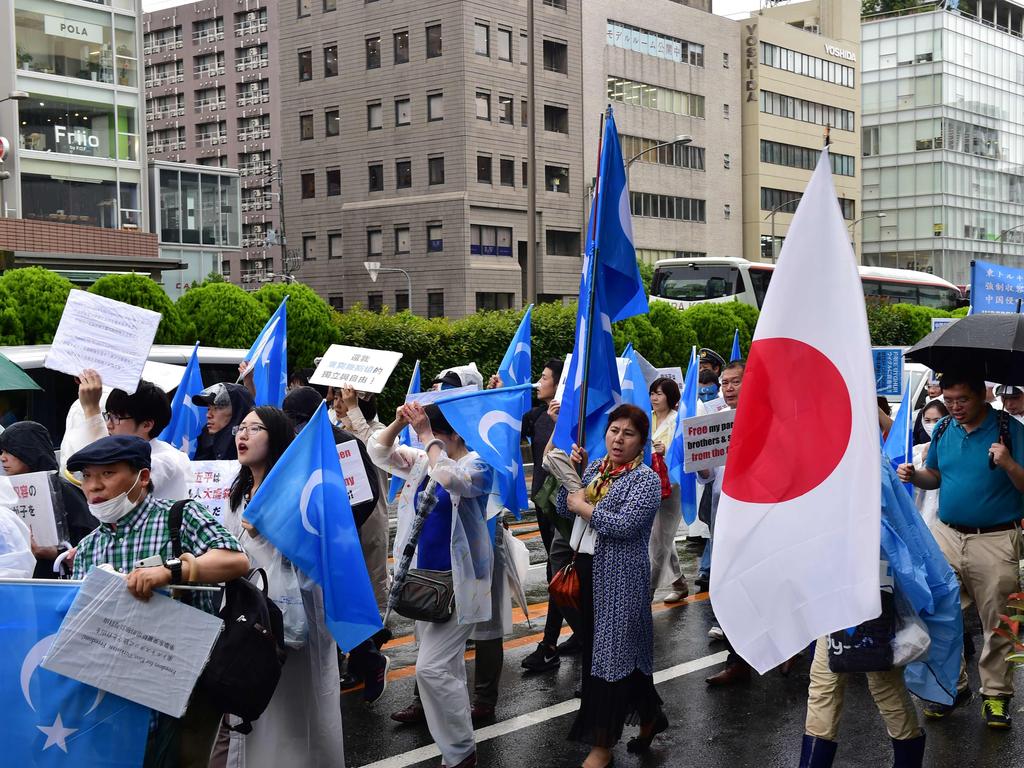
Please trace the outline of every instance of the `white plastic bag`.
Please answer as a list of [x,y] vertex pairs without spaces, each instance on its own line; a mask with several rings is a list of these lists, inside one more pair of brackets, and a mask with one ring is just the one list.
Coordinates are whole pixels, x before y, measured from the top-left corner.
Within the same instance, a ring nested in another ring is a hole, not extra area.
[[897,629],[891,643],[893,652],[893,667],[903,667],[913,662],[927,657],[931,642],[929,633],[926,625],[904,596],[898,590],[894,590]]
[[307,634],[307,622],[305,610],[294,566],[278,553],[266,567],[268,582],[268,597],[280,608],[283,618],[284,640],[287,647],[298,650],[305,646]]

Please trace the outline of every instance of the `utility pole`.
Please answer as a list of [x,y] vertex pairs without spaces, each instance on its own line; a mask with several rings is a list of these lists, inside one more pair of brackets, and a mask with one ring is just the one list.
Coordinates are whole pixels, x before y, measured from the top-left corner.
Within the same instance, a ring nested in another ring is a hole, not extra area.
[[527,221],[526,294],[523,305],[536,304],[537,290],[537,259],[536,246],[537,238],[536,215],[536,179],[537,175],[536,156],[536,125],[537,117],[535,107],[535,61],[536,47],[534,11],[535,0],[527,0],[527,37],[528,41],[527,84],[528,154],[527,167],[528,173],[527,198]]

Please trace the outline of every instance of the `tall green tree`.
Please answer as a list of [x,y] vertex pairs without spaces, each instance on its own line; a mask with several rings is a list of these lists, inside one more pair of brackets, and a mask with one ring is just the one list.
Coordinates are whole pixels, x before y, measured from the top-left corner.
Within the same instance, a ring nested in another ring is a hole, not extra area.
[[0,277],[0,292],[4,292],[16,307],[23,327],[25,344],[46,344],[52,341],[69,294],[73,287],[72,283],[55,272],[36,266],[9,270]]
[[252,294],[271,315],[287,294],[288,365],[290,371],[313,366],[315,358],[322,356],[329,346],[339,341],[340,334],[332,316],[332,310],[320,296],[307,286],[299,283],[286,284],[280,283],[268,283]]

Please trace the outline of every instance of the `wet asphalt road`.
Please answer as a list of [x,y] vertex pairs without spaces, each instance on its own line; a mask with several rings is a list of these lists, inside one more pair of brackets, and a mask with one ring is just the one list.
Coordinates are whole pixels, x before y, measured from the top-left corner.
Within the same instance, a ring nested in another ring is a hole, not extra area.
[[[671,678],[657,684],[672,726],[657,738],[647,756],[628,754],[624,742],[636,732],[628,727],[615,752],[615,765],[621,766],[797,767],[805,712],[810,654],[806,652],[788,678],[775,671],[744,685],[728,689],[708,689],[703,679],[722,665],[707,657],[723,652],[722,644],[709,641],[707,634],[714,617],[704,593],[679,606],[654,603],[655,669],[669,671]],[[534,649],[543,625],[546,595],[540,542],[530,532],[523,533],[534,559],[528,592],[534,626],[528,628],[519,609],[515,609],[516,631],[507,641],[501,694],[494,724],[478,726],[478,765],[496,768],[557,768],[579,766],[588,749],[565,739],[574,715],[569,711],[580,676],[578,657],[564,658],[558,670],[537,674],[526,674],[519,662]],[[441,759],[421,750],[433,746],[426,726],[401,726],[387,716],[411,702],[416,647],[405,634],[412,628],[401,623],[394,627],[397,640],[384,650],[393,659],[389,686],[383,698],[371,708],[364,705],[358,690],[342,695],[347,767],[422,768],[439,766]],[[989,731],[981,719],[978,696],[940,723],[927,723],[926,766],[978,768],[1024,767],[1024,699],[1013,701],[1015,728],[1007,733]],[[892,766],[891,744],[862,677],[854,676],[848,684],[836,767]],[[695,574],[699,545],[678,543],[686,574]],[[976,668],[969,664],[973,687],[977,688]],[[466,663],[472,686],[473,663]],[[1024,685],[1024,674],[1018,673],[1018,686]],[[532,714],[536,722],[523,722]]]

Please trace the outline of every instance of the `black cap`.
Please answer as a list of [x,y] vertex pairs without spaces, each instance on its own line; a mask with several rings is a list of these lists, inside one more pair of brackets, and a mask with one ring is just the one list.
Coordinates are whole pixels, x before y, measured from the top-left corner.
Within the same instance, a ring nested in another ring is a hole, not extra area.
[[432,384],[439,384],[437,383],[455,388],[461,388],[463,383],[459,374],[452,370],[449,370],[433,380]]
[[76,472],[89,465],[107,465],[125,461],[137,469],[151,468],[151,448],[149,443],[143,439],[134,435],[116,435],[102,438],[80,450],[69,458],[67,464],[68,471]]
[[292,419],[297,424],[303,424],[309,421],[324,400],[320,393],[308,386],[302,386],[292,390],[286,395],[282,404],[282,408]]
[[709,348],[701,348],[698,353],[699,362],[711,364],[711,365],[720,369],[725,367],[725,360],[716,352]]

